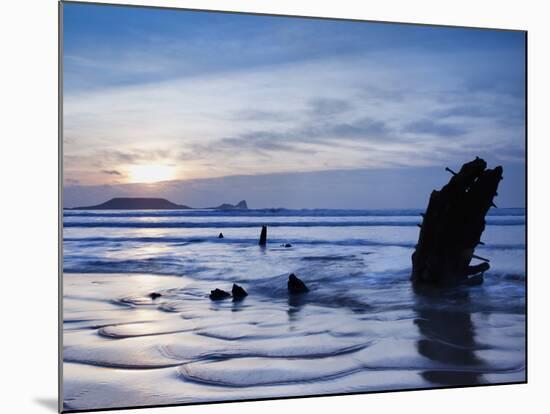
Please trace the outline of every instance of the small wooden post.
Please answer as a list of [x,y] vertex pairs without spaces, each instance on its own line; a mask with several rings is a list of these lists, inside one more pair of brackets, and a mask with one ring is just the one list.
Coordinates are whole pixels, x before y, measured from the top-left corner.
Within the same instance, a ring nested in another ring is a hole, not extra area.
[[264,246],[266,245],[267,237],[267,226],[263,225],[265,226],[262,226],[259,243],[260,246]]

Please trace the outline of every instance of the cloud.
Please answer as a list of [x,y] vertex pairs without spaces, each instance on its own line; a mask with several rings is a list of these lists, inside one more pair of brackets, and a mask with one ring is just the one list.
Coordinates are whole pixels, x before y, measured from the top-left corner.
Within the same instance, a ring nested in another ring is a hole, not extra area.
[[76,179],[70,178],[65,178],[64,181],[64,183],[71,186],[75,186],[80,184],[80,181]]
[[231,137],[223,138],[218,142],[222,148],[228,149],[230,151],[251,149],[254,152],[260,152],[265,153],[274,151],[277,152],[283,151],[290,152],[295,152],[300,151],[303,153],[312,153],[308,151],[301,150],[294,146],[288,140],[288,136],[283,133],[264,131],[258,131],[254,132],[246,133],[236,137]]
[[489,117],[492,118],[501,115],[501,107],[493,105],[485,105],[477,103],[463,103],[465,104],[456,105],[443,109],[434,112],[434,117],[439,118],[469,117],[478,118],[485,118]]
[[[425,205],[426,200],[418,195],[418,184],[427,185],[423,197],[436,187],[434,170],[419,172],[422,167],[459,167],[464,161],[481,155],[492,165],[503,162],[506,171],[524,166],[524,37],[521,33],[405,25],[377,24],[223,14],[158,11],[158,18],[150,19],[150,10],[117,8],[106,26],[105,13],[91,13],[94,6],[66,5],[64,32],[64,172],[67,202],[92,205],[114,196],[162,196],[199,207],[247,197],[253,206],[295,205],[363,207],[379,201],[385,206]],[[171,164],[185,180],[146,185],[117,184],[129,165],[147,163]],[[503,182],[511,188],[522,182],[520,171],[514,180]],[[327,185],[339,191],[327,192]]]
[[411,92],[407,86],[408,85],[397,85],[393,83],[390,85],[377,85],[373,84],[363,88],[359,89],[358,93],[360,97],[368,101],[380,103],[384,104],[390,102],[402,102]]
[[325,151],[329,148],[345,147],[351,141],[358,143],[367,143],[378,142],[387,138],[390,130],[383,121],[379,121],[366,117],[343,123],[324,121],[322,115],[317,119],[309,120],[302,125],[292,129],[286,129],[260,130],[243,133],[235,136],[222,138],[209,145],[199,145],[194,147],[195,154],[205,155],[213,151],[224,152],[230,154],[250,152],[267,158],[271,158],[271,153],[285,153],[289,155],[301,154],[311,156]]
[[523,99],[519,99],[503,97],[499,97],[498,101],[492,99],[488,101],[481,99],[471,99],[475,102],[464,103],[457,105],[451,105],[433,112],[434,119],[449,120],[456,122],[469,123],[481,121],[490,122],[503,126],[523,128],[525,124],[525,108]]
[[249,110],[242,110],[235,113],[230,117],[231,120],[244,121],[261,121],[278,123],[282,123],[286,122],[291,121],[296,117],[291,114],[286,112],[248,109]]
[[124,175],[120,172],[116,170],[102,170],[102,173],[109,175],[123,176],[121,175]]
[[349,122],[337,123],[326,122],[303,128],[301,132],[306,133],[310,136],[309,140],[344,139],[358,139],[367,141],[376,141],[387,136],[390,130],[386,122],[368,117],[363,117]]
[[424,134],[432,135],[445,138],[446,137],[456,137],[461,136],[469,132],[463,127],[447,123],[443,123],[426,119],[413,122],[407,125],[403,128],[403,132],[409,133]]
[[65,135],[71,136],[64,149],[66,173],[83,183],[108,181],[108,176],[92,178],[98,169],[123,171],[123,164],[166,162],[178,165],[187,177],[204,178],[254,172],[316,171],[325,168],[363,168],[432,165],[439,160],[457,161],[471,154],[465,148],[474,148],[478,151],[523,150],[523,99],[481,87],[474,91],[464,87],[465,80],[477,67],[488,66],[496,71],[502,69],[502,60],[492,59],[491,50],[480,60],[463,52],[445,55],[417,50],[379,51],[375,56],[362,53],[341,54],[336,57],[318,57],[274,64],[235,68],[230,65],[217,71],[135,84],[69,92],[65,96]]
[[308,103],[311,114],[316,117],[328,117],[341,114],[348,111],[352,109],[353,107],[349,100],[329,98],[318,97],[311,99]]
[[[81,163],[92,160],[95,166],[103,166],[108,167],[114,165],[127,165],[145,163],[151,163],[164,161],[172,156],[171,150],[165,149],[154,149],[144,148],[142,149],[134,148],[124,150],[112,149],[105,149],[90,151],[87,156],[65,156],[65,159],[71,159],[75,162]],[[116,168],[103,168],[100,172],[110,175],[122,175]]]

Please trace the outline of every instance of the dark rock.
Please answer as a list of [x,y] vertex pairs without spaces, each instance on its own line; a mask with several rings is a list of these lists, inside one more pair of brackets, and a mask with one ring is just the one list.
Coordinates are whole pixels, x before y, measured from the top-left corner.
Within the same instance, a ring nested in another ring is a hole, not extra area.
[[220,300],[222,300],[231,297],[231,294],[225,291],[215,288],[217,289],[212,290],[209,296],[211,300],[215,301]]
[[148,295],[152,300],[154,300],[162,296],[163,295],[157,292],[153,292]]
[[293,294],[297,294],[304,293],[308,292],[309,290],[302,280],[301,280],[292,273],[289,276],[287,285],[289,293]]
[[[503,168],[499,166],[493,169],[486,169],[487,164],[483,159],[478,158],[463,165],[458,174],[450,170],[453,175],[448,183],[439,191],[432,191],[427,209],[424,215],[416,248],[412,256],[412,269],[411,280],[415,283],[438,285],[481,283],[484,277],[477,277],[470,283],[468,276],[486,271],[490,268],[488,260],[474,254],[475,248],[480,242],[485,226],[485,217],[489,209],[494,205],[493,200],[502,177]],[[469,266],[473,258],[486,262],[473,266]]]
[[266,245],[267,235],[267,228],[264,224],[264,226],[262,226],[259,243],[260,246],[264,246]]
[[220,232],[218,238],[223,239],[224,238],[223,233]]
[[242,287],[236,284],[233,284],[232,290],[233,300],[241,300],[245,298],[248,294]]
[[289,243],[288,243],[284,244],[285,249],[286,248],[289,248],[293,246]]

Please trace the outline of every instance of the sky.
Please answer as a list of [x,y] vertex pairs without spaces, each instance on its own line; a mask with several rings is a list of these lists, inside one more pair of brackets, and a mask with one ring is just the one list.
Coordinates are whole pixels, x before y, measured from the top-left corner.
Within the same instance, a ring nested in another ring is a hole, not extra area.
[[376,23],[65,3],[63,23],[63,143],[64,207],[98,204],[116,196],[164,197],[176,203],[205,207],[246,199],[250,208],[424,208],[432,190],[441,187],[450,178],[444,167],[455,169],[479,155],[491,166],[503,165],[504,176],[496,203],[502,207],[525,207],[525,36],[521,32]]

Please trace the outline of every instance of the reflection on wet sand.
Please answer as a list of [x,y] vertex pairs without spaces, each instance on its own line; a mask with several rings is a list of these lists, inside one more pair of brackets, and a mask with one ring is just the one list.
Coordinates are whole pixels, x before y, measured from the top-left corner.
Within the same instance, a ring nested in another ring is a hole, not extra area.
[[306,299],[304,295],[299,294],[297,295],[289,295],[288,300],[288,308],[287,313],[289,322],[291,322],[299,320],[300,316],[299,314],[302,308],[306,303]]
[[[423,338],[417,341],[417,349],[418,353],[434,362],[448,364],[454,368],[447,370],[426,370],[421,372],[422,377],[427,381],[436,385],[474,385],[483,382],[482,375],[479,371],[484,362],[476,355],[476,350],[480,349],[480,345],[476,343],[476,333],[469,309],[470,301],[469,292],[456,287],[445,291],[424,288],[415,288],[415,310],[417,317],[414,322]],[[448,307],[451,302],[453,307]]]

